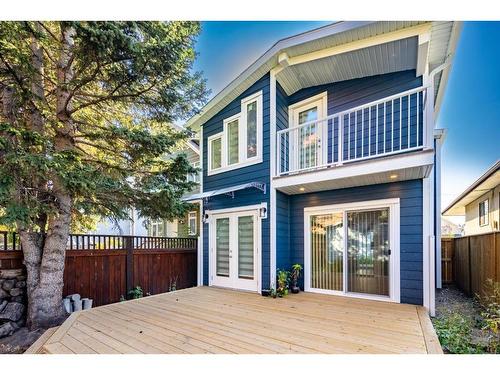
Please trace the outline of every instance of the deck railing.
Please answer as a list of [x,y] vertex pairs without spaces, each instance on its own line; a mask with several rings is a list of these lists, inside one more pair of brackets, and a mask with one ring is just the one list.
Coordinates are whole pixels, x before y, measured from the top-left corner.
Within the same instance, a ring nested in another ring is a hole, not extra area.
[[[197,245],[197,238],[191,238],[163,237],[141,236],[101,235],[86,234],[70,234],[67,243],[67,250],[124,250],[128,249],[137,250],[171,250],[196,249]],[[0,231],[0,251],[17,250],[21,250],[19,235],[14,232]]]
[[293,174],[325,167],[336,166],[346,163],[422,149],[425,144],[426,130],[426,113],[427,91],[424,86],[331,115],[325,118],[312,121],[293,127],[277,131],[277,176]]

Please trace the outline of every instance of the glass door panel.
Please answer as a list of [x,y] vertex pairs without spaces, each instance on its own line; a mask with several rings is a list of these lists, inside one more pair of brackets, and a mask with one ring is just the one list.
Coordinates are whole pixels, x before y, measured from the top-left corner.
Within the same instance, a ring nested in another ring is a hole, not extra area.
[[347,212],[347,291],[350,292],[389,296],[389,259],[390,255],[389,228],[389,208],[364,211],[355,211]]
[[254,216],[239,216],[238,219],[238,277],[246,279],[254,279]]
[[344,243],[343,212],[329,214],[315,215],[310,216],[311,234],[311,288],[341,291],[343,290],[343,265]]
[[[317,164],[318,143],[317,124],[313,123],[302,127],[299,131],[299,168],[302,169],[316,166]],[[304,124],[318,119],[318,107],[313,107],[298,113],[298,125]]]
[[216,219],[216,276],[230,277],[230,248],[229,225],[229,218],[227,217]]

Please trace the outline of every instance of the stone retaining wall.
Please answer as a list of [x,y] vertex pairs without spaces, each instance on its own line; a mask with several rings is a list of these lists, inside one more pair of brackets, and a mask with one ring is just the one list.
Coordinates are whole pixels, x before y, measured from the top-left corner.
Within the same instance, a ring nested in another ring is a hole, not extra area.
[[24,269],[10,269],[6,270],[0,270],[0,338],[11,335],[20,328],[25,325],[27,296],[26,295],[26,275]]

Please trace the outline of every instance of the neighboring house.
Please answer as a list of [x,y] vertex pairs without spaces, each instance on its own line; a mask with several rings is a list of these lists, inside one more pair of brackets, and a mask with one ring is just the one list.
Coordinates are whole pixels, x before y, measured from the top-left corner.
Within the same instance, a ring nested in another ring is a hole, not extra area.
[[339,22],[279,41],[212,99],[187,125],[201,134],[202,175],[201,192],[189,198],[202,204],[203,220],[202,233],[203,251],[199,253],[199,283],[259,292],[276,286],[277,270],[289,270],[295,262],[304,266],[304,276],[300,282],[305,291],[424,305],[433,313],[436,278],[439,286],[438,265],[440,214],[435,208],[440,206],[440,152],[444,131],[434,127],[444,92],[461,23],[449,22],[399,22]]
[[443,212],[443,216],[465,216],[465,221],[464,234],[467,236],[487,233],[499,231],[500,213],[500,159],[468,188],[449,205]]
[[94,231],[89,232],[89,234],[110,235],[122,235],[143,236],[147,236],[147,230],[145,224],[145,219],[139,216],[136,210],[132,210],[131,215],[131,219],[115,221],[108,218],[104,218],[98,222]]
[[[130,220],[121,220],[117,222],[107,218],[100,220],[97,224],[96,230],[91,232],[91,234],[112,235],[158,236],[161,237],[195,237],[199,236],[201,221],[198,204],[194,204],[194,207],[182,218],[177,219],[171,222],[162,219],[156,220],[151,220],[138,216],[137,211],[133,210]],[[196,168],[200,168],[199,145],[198,139],[190,139],[183,144],[179,153],[185,153],[189,162]],[[200,173],[196,173],[187,176],[188,180],[198,183],[200,183]],[[186,195],[191,195],[200,191],[198,184],[195,188]],[[178,155],[176,153],[171,156]]]
[[459,237],[464,235],[464,225],[462,224],[456,224],[449,220],[443,217],[442,219],[441,217],[441,236],[444,237]]
[[[156,220],[151,220],[147,226],[147,235],[152,236],[181,237],[199,237],[201,221],[199,205],[194,202],[194,207],[183,217],[170,222],[162,219]],[[172,158],[179,153],[184,153],[193,167],[200,168],[200,160],[199,143],[198,139],[190,139],[184,143],[184,144],[180,151],[172,155]],[[187,175],[188,180],[200,184],[200,173]],[[199,193],[200,191],[199,184],[185,196]]]

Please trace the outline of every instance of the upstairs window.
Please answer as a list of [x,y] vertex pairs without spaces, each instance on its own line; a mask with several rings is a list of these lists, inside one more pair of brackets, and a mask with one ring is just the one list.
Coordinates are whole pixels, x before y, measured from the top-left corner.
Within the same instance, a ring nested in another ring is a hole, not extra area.
[[480,226],[484,226],[489,224],[489,204],[488,200],[486,200],[479,203],[479,224]]
[[261,91],[241,100],[241,112],[223,120],[223,132],[208,137],[209,175],[258,163],[262,161],[262,153],[263,111],[262,107],[263,103],[262,93]]
[[150,227],[150,236],[157,237],[165,236],[164,235],[164,228],[163,221],[161,220],[151,220]]
[[230,165],[237,164],[239,161],[239,124],[240,120],[239,115],[224,121],[224,125],[227,138],[227,164]]
[[210,170],[216,170],[222,167],[222,134],[218,133],[220,134],[214,135],[216,136],[209,137],[208,141],[209,149],[209,162]]

